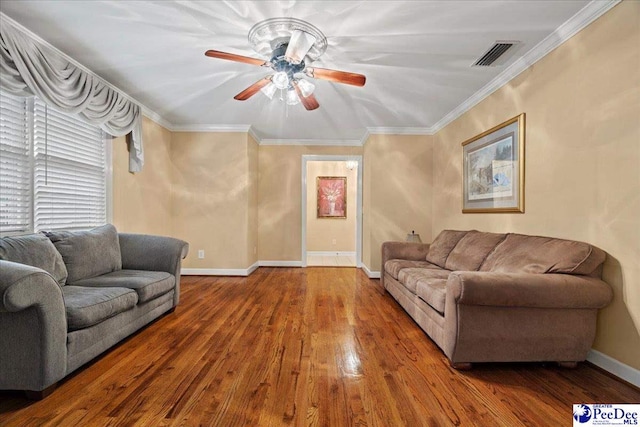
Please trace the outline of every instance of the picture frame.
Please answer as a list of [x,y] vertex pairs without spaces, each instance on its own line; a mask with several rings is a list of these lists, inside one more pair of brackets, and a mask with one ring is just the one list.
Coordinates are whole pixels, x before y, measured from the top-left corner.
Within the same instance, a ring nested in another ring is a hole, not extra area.
[[317,218],[335,218],[333,219],[347,218],[347,177],[325,176],[319,176],[316,178],[317,198]]
[[463,186],[462,213],[524,213],[525,146],[525,113],[522,113],[462,143],[463,151]]

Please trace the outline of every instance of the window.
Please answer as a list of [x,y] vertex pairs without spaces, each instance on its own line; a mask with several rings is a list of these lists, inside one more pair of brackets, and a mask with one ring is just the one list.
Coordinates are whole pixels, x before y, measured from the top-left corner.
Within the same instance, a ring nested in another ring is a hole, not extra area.
[[0,128],[0,234],[4,235],[56,229],[87,229],[107,222],[107,170],[106,147],[103,133],[99,128],[47,106],[37,98],[30,100],[9,95],[2,92],[0,98],[1,115]]
[[32,229],[31,222],[31,164],[27,107],[27,99],[9,96],[0,92],[0,234],[4,235],[22,232]]

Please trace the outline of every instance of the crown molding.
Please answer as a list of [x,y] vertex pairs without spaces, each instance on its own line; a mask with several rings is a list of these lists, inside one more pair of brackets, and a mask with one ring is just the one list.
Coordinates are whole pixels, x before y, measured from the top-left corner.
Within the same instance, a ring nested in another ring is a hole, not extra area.
[[[142,114],[151,120],[160,125],[169,131],[173,131],[174,125],[154,111],[149,109],[141,104]],[[135,102],[137,101],[132,101]]]
[[74,59],[32,31],[2,12],[0,12],[0,19],[5,22],[14,27],[22,32],[34,41],[51,50],[79,69],[100,80],[108,87],[122,95],[127,99],[140,107],[142,114],[166,128],[171,130],[172,124],[159,114],[131,96],[126,92],[91,70]]
[[260,145],[261,138],[256,132],[252,125],[248,130],[248,134],[255,140],[258,145]]
[[367,127],[367,132],[370,134],[398,135],[434,135],[433,127]]
[[430,128],[432,132],[436,133],[468,111],[494,92],[506,84],[555,49],[620,2],[622,0],[593,0],[549,35],[478,91],[446,115]]
[[308,145],[325,146],[362,146],[362,140],[344,140],[322,139],[262,139],[258,141],[260,145],[295,145],[293,146],[299,145],[310,146]]
[[175,125],[169,130],[176,132],[220,132],[218,133],[227,132],[244,132],[248,133],[252,126],[243,124],[241,125],[228,125],[206,124],[194,124],[192,125]]

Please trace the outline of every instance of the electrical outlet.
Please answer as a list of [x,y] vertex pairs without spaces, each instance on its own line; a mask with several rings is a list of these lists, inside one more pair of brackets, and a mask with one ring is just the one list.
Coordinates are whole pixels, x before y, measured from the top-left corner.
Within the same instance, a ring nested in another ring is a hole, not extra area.
[[337,244],[336,239],[332,239],[332,245],[336,245]]
[[204,259],[205,257],[205,251],[201,249],[199,250],[198,251],[198,259]]
[[253,251],[254,254],[257,254],[257,248],[258,247],[254,246]]

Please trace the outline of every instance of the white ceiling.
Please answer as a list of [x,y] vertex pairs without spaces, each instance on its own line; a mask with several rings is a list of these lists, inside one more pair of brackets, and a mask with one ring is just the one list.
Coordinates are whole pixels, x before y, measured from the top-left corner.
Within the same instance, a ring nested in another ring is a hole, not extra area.
[[[430,129],[489,83],[521,56],[525,54],[588,4],[588,0],[522,1],[268,1],[23,1],[3,0],[1,11],[111,83],[160,116],[173,129],[225,127],[231,125],[249,125],[261,139],[329,140],[360,140],[368,128],[381,127]],[[205,57],[204,51],[212,49],[256,57],[247,40],[247,32],[257,21],[278,16],[297,17],[317,26],[327,36],[329,45],[326,52],[313,66],[361,73],[367,75],[367,84],[362,88],[317,80],[315,94],[321,106],[316,111],[307,111],[300,105],[287,108],[282,101],[270,100],[260,93],[244,102],[234,100],[233,96],[269,73],[269,69]],[[470,67],[496,40],[517,40],[522,42],[516,54],[503,67]]]

